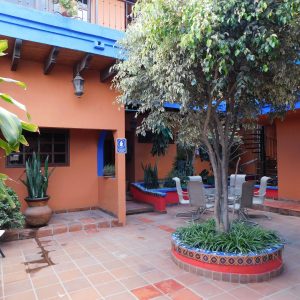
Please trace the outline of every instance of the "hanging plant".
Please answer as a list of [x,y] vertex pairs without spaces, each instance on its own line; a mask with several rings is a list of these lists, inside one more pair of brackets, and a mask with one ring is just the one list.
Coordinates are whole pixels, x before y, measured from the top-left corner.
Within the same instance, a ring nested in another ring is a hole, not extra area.
[[58,1],[62,9],[63,9],[62,14],[62,15],[72,17],[76,16],[78,12],[77,3],[77,1],[75,0],[60,0]]

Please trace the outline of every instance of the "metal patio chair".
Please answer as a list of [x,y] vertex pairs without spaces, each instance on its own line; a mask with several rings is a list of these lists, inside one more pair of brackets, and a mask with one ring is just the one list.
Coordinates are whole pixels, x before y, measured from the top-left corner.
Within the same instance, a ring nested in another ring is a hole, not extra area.
[[194,221],[200,219],[203,214],[208,210],[214,207],[214,203],[210,202],[209,203],[210,197],[207,195],[205,195],[204,186],[202,182],[198,181],[189,181],[187,187],[191,206],[196,208],[196,210],[193,214],[192,217],[192,221]]
[[258,204],[262,205],[264,202],[266,194],[267,188],[267,181],[272,178],[265,176],[263,176],[260,181],[260,185],[259,190],[258,192],[254,193],[253,200],[253,204]]
[[190,182],[191,181],[204,182],[202,180],[202,176],[198,175],[196,176],[188,176]]
[[230,175],[230,182],[229,186],[231,191],[234,190],[241,193],[243,183],[246,181],[246,174],[234,174]]
[[[5,232],[5,230],[0,230],[0,239],[2,237]],[[2,251],[0,247],[0,253],[3,258],[5,257],[4,253]]]
[[176,186],[177,194],[179,199],[179,203],[182,204],[189,204],[191,200],[187,199],[184,198],[188,198],[188,192],[186,192],[182,190],[180,178],[176,177],[172,178],[173,181],[174,179]]
[[[182,205],[190,204],[189,195],[188,197],[188,192],[183,191],[181,186],[181,182],[180,178],[176,177],[172,178],[173,181],[174,179],[176,186],[177,194],[179,199],[179,203],[177,204],[184,204]],[[191,217],[194,211],[190,211],[188,212],[177,213],[176,216],[176,217],[189,218]]]
[[244,174],[233,174],[231,175],[230,176],[230,182],[229,186],[228,195],[229,204],[233,204],[237,202],[240,198],[242,193],[242,186],[245,181],[246,177],[246,175]]
[[238,219],[244,221],[252,223],[255,223],[249,220],[248,208],[251,208],[252,206],[253,188],[254,190],[255,181],[247,181],[242,184],[241,198],[240,196],[239,201],[240,202],[236,202],[232,205],[229,205],[229,208],[233,209],[233,213],[237,212]]

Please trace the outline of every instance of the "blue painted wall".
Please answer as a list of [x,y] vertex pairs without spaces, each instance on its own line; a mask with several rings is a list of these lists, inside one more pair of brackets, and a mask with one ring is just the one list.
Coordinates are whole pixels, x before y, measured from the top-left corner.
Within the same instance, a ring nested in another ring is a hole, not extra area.
[[104,160],[104,146],[105,138],[107,134],[107,131],[101,131],[100,135],[99,135],[97,151],[97,175],[99,176],[103,176]]

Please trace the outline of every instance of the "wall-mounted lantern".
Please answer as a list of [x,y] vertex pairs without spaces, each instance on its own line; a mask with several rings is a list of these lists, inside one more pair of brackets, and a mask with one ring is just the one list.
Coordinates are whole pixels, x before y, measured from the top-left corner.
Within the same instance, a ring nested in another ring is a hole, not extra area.
[[73,79],[73,84],[75,92],[75,94],[77,97],[81,97],[83,95],[84,85],[84,80],[80,75],[78,72],[77,74]]

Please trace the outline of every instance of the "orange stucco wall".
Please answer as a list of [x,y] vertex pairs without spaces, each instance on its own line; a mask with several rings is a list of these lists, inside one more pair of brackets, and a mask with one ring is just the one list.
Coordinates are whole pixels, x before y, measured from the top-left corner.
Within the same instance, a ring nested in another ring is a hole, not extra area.
[[[91,0],[91,22],[103,26],[108,27],[119,30],[125,30],[125,2],[118,0]],[[96,10],[98,5],[98,11]],[[97,1],[97,6],[96,4]]]
[[283,122],[279,120],[276,121],[277,137],[278,180],[279,194],[279,198],[283,199],[300,200],[299,169],[300,171],[300,140],[299,136],[300,128],[300,114],[290,114]]
[[[125,191],[125,173],[123,167],[125,163],[125,154],[115,154],[115,158],[116,172],[115,178],[98,177],[99,189],[99,204],[101,208],[107,211],[111,212],[115,215],[117,215],[121,223],[125,224],[126,216],[126,204],[123,200],[124,195]],[[125,137],[123,131],[114,132],[114,139]]]
[[[9,77],[15,79],[25,81],[28,87],[26,91],[14,85],[2,84],[1,91],[9,93],[16,99],[26,104],[29,111],[32,116],[32,121],[43,127],[81,128],[90,129],[107,129],[116,130],[124,128],[124,111],[118,109],[118,106],[113,104],[116,96],[116,93],[110,89],[110,83],[101,83],[99,80],[99,72],[91,70],[86,71],[84,74],[85,83],[84,87],[85,93],[81,98],[75,97],[72,82],[72,77],[73,71],[71,66],[56,65],[50,75],[43,75],[43,65],[33,61],[21,61],[17,72],[10,71],[10,60],[7,58],[1,58],[1,76]],[[10,105],[5,106],[9,108],[25,119],[25,114],[20,113],[20,110],[14,108]]]
[[[176,155],[176,144],[170,144],[166,152],[166,156],[156,157],[158,156],[153,157],[151,153],[152,145],[151,143],[139,143],[138,138],[135,132],[131,127],[131,123],[135,122],[137,127],[142,121],[142,118],[135,119],[135,114],[126,112],[126,132],[129,131],[131,132],[131,143],[133,144],[132,151],[131,155],[132,155],[131,161],[127,165],[127,180],[132,181],[143,181],[144,173],[142,168],[142,164],[145,165],[149,163],[153,166],[156,163],[158,167],[158,176],[160,180],[166,178],[169,173],[172,169],[173,165]],[[194,166],[195,170],[195,174],[199,174],[202,170],[206,169],[210,172],[210,167],[208,162],[201,161],[200,157],[196,157]],[[134,174],[129,174],[129,170]]]
[[[50,205],[55,209],[68,209],[98,205],[101,207],[106,194],[99,193],[99,184],[97,176],[97,145],[98,135],[101,129],[113,130],[118,137],[125,137],[125,112],[113,103],[117,94],[110,89],[110,83],[104,84],[99,81],[99,72],[88,70],[84,73],[85,85],[84,95],[80,98],[75,97],[72,82],[73,71],[71,66],[56,65],[50,75],[43,75],[43,64],[32,61],[21,61],[17,72],[10,72],[10,62],[8,58],[1,58],[1,76],[12,78],[25,81],[29,89],[25,91],[14,85],[3,84],[0,91],[8,93],[26,105],[32,117],[32,121],[42,127],[69,128],[75,130],[71,130],[70,167],[57,167],[50,181],[49,192],[51,199]],[[118,206],[117,214],[121,223],[125,223],[125,162],[124,155],[116,155],[116,199],[110,201],[116,201]],[[6,172],[15,179],[22,169],[10,169],[4,168],[4,159],[1,159],[0,172]],[[18,114],[21,118],[25,119],[24,113],[8,104],[3,105]],[[24,195],[21,185],[13,183],[20,194],[21,199]]]
[[[49,180],[49,187],[48,192],[51,198],[48,205],[54,210],[59,210],[80,208],[97,206],[98,202],[97,160],[97,148],[98,132],[93,130],[80,130],[74,129],[70,131],[70,165],[63,167],[56,167],[52,175]],[[9,184],[18,194],[24,210],[26,206],[23,200],[27,195],[26,188],[18,179],[25,170],[22,168],[5,168],[5,159],[0,160],[0,168],[13,179]]]
[[[144,173],[142,168],[142,164],[152,163],[152,167],[157,162],[158,170],[158,178],[162,179],[166,178],[168,174],[172,169],[173,165],[176,155],[176,144],[170,144],[168,148],[165,156],[157,157],[153,157],[151,154],[152,144],[136,143],[135,154],[135,181],[142,181],[144,177]],[[199,174],[202,170],[206,169],[210,172],[210,167],[208,162],[201,161],[198,156],[195,160],[194,166],[195,170],[195,174]]]
[[151,153],[150,153],[152,148],[152,144],[136,143],[135,154],[135,181],[142,181],[144,177],[144,173],[142,168],[142,164],[145,165],[150,162],[152,166],[156,163],[158,167],[158,177],[161,179],[165,178],[170,171],[171,171],[173,162],[176,155],[176,147],[173,143],[171,146],[170,144],[165,156],[157,157],[153,157]]

